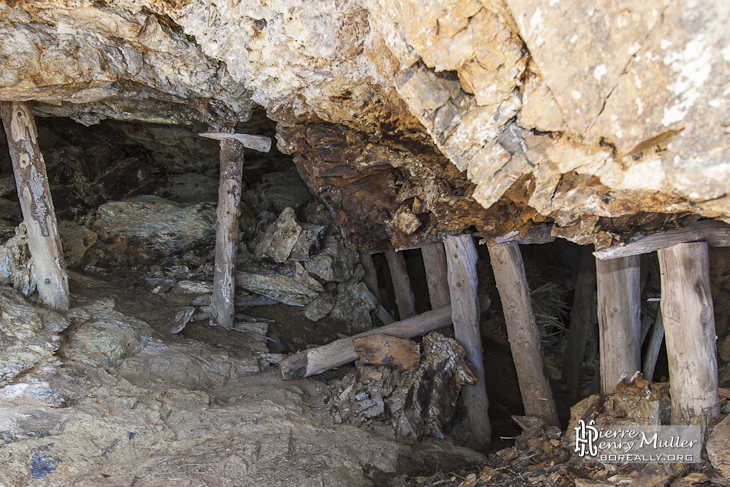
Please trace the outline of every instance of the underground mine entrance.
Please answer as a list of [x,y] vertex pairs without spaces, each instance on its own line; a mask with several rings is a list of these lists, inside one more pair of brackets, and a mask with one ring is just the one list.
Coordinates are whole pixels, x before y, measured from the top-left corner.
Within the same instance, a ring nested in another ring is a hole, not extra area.
[[[214,271],[215,211],[219,176],[219,143],[196,136],[207,129],[203,126],[163,126],[106,120],[97,126],[85,127],[67,119],[37,118],[40,145],[46,160],[75,306],[90,305],[106,298],[114,299],[114,310],[149,324],[148,356],[124,349],[116,363],[103,359],[101,368],[119,368],[121,377],[136,387],[160,387],[168,395],[172,385],[211,395],[211,405],[229,405],[264,397],[271,401],[268,386],[296,396],[294,401],[310,417],[329,425],[348,423],[393,439],[393,422],[357,405],[377,396],[362,385],[362,370],[350,364],[304,381],[280,382],[275,364],[285,356],[384,325],[383,316],[404,319],[392,277],[392,266],[384,252],[369,252],[384,313],[382,315],[363,287],[362,255],[346,246],[338,220],[323,202],[316,199],[298,173],[292,158],[274,151],[270,154],[246,153],[237,269],[244,273],[248,289],[257,289],[263,297],[252,306],[256,293],[238,293],[243,305],[236,311],[241,325],[234,330],[210,326],[204,315]],[[597,317],[592,317],[577,395],[572,394],[560,380],[582,249],[563,240],[521,248],[543,351],[562,429],[566,429],[574,403],[599,391]],[[493,439],[490,449],[497,450],[512,445],[523,429],[512,417],[525,414],[487,246],[478,246],[478,293],[488,296],[492,305],[480,317]],[[464,456],[449,459],[444,450],[465,441],[464,406],[456,407],[455,418],[431,433],[448,437],[437,453],[447,459],[430,466],[415,454],[395,471],[378,464],[366,469],[373,482],[404,473],[415,477],[464,464]],[[12,180],[12,168],[6,152],[0,156],[0,245],[22,246],[22,229],[15,235],[22,218]],[[730,261],[726,249],[711,249],[718,336],[725,337],[728,323]],[[418,315],[431,309],[425,263],[420,249],[401,251]],[[268,229],[285,224],[301,227],[302,243],[290,249],[297,257],[276,261],[263,243]],[[660,294],[659,267],[655,256],[643,261],[642,317],[649,327],[655,318]],[[84,323],[72,322],[62,337],[58,354],[64,360],[75,361],[80,353],[75,348],[79,336],[108,341],[108,332],[84,335]],[[178,347],[197,367],[226,370],[223,374],[242,376],[235,385],[218,383],[190,363],[169,358],[168,350]],[[17,267],[11,273],[26,290],[32,287],[26,256],[15,254]],[[274,136],[273,123],[261,119],[238,130]],[[661,350],[653,379],[666,382],[668,368],[665,349]],[[176,334],[171,331],[187,311],[192,318]],[[185,395],[171,403],[199,401]],[[100,365],[88,353],[82,363]],[[292,396],[275,398],[292,407]],[[454,337],[450,327],[439,330],[448,338]],[[221,436],[234,434],[234,429],[222,429]]]

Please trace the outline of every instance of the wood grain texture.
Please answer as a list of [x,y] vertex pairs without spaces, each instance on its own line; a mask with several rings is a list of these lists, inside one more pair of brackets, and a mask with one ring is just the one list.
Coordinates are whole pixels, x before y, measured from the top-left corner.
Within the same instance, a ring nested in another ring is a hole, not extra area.
[[422,247],[421,249],[426,275],[426,280],[432,309],[439,308],[450,304],[450,297],[448,283],[448,272],[445,252],[443,243],[431,243]]
[[211,319],[219,325],[232,327],[234,322],[235,266],[238,243],[238,222],[244,158],[244,147],[238,142],[232,139],[221,140],[220,167],[220,177],[217,212],[215,264],[211,305]]
[[393,250],[387,250],[385,254],[388,264],[394,290],[396,303],[401,320],[412,317],[416,314],[415,307],[415,301],[406,265],[405,258],[402,252],[397,252]]
[[37,141],[37,130],[29,102],[1,102],[0,109],[9,149],[21,208],[28,235],[29,245],[34,265],[38,292],[41,302],[55,309],[68,310],[70,303],[69,298],[68,281],[54,208],[48,183],[45,163]]
[[646,380],[653,381],[656,365],[661,348],[662,343],[664,340],[664,328],[661,309],[659,309],[656,316],[646,349],[642,365],[642,374]]
[[365,272],[363,279],[363,281],[370,292],[375,296],[379,303],[383,303],[378,282],[376,269],[370,252],[366,250],[360,250],[359,252],[360,262]]
[[681,244],[658,251],[661,273],[661,283],[662,293],[661,310],[663,318],[670,376],[670,393],[672,400],[672,424],[698,424],[705,426],[719,413],[718,378],[715,323],[710,281],[709,257],[708,244],[703,242]]
[[586,246],[581,248],[580,262],[576,280],[573,304],[571,310],[569,327],[564,357],[564,363],[562,373],[562,379],[568,387],[571,400],[576,400],[579,390],[579,386],[588,335],[592,325],[591,316],[594,306],[593,296],[596,288],[596,266],[591,246]]
[[558,426],[559,422],[550,384],[541,349],[539,332],[532,308],[530,293],[519,246],[515,241],[489,247],[490,258],[504,313],[508,337],[518,378],[520,390],[526,415],[540,418],[550,425]]
[[669,230],[665,232],[653,234],[621,246],[613,246],[594,252],[596,258],[602,260],[611,259],[633,255],[648,253],[673,246],[682,243],[704,241],[712,246],[723,247],[730,246],[730,225],[723,222],[711,220],[706,220],[693,223],[684,228]]
[[231,140],[235,140],[245,147],[254,150],[261,152],[269,152],[271,147],[271,140],[269,137],[253,135],[219,132],[207,132],[198,134],[199,136],[213,139],[221,141]]
[[641,358],[640,335],[641,331],[640,316],[640,261],[638,255],[613,259],[596,261],[600,344],[601,392],[607,394],[614,392],[621,377],[626,374],[630,377],[641,368]]
[[463,387],[462,393],[470,423],[470,428],[474,441],[482,444],[491,441],[491,426],[488,414],[489,404],[485,384],[481,334],[479,325],[480,309],[477,297],[477,254],[472,235],[463,235],[447,238],[444,242],[448,271],[448,283],[450,292],[452,317],[456,339],[465,350],[467,362],[477,379],[477,384]]
[[[411,338],[427,334],[431,331],[450,325],[452,321],[452,308],[447,306],[418,315],[398,322],[361,333],[352,337],[343,338],[322,346],[298,352],[279,363],[282,378],[286,380],[303,378],[318,374],[358,359],[353,343],[353,339],[376,334],[383,334],[401,338]],[[480,309],[485,310],[489,308],[490,302],[486,296],[479,296]]]
[[377,334],[353,339],[353,345],[358,356],[363,364],[368,365],[384,365],[404,369],[412,369],[417,367],[421,358],[419,345],[415,342],[411,340],[383,334]]

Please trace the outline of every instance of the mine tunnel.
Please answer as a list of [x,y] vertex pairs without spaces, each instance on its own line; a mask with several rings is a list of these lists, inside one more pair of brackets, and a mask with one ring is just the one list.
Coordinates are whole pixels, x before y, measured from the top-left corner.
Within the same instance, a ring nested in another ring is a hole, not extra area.
[[[486,2],[226,1],[63,2],[54,0],[0,3],[0,350],[0,486],[81,485],[459,486],[710,486],[730,484],[730,225],[727,103],[728,65],[727,11],[710,1],[618,5],[564,0]],[[680,440],[594,451],[590,432],[653,432]]]

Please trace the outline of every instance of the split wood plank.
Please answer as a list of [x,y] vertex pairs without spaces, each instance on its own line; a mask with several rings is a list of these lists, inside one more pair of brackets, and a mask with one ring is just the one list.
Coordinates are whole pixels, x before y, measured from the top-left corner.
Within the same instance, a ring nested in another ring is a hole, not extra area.
[[521,236],[519,231],[513,231],[503,236],[497,237],[494,239],[494,243],[498,244],[510,242],[515,242],[522,245],[537,244],[544,244],[553,242],[556,238],[556,236],[552,235],[553,224],[535,224],[537,225],[532,225],[525,235]]
[[630,377],[641,368],[641,358],[640,335],[641,331],[640,314],[640,260],[638,255],[613,259],[596,261],[600,344],[601,393],[606,394],[613,393],[624,374]]
[[385,254],[388,264],[395,295],[395,299],[399,314],[401,320],[412,317],[416,314],[415,307],[415,300],[409,278],[406,265],[405,258],[402,252],[397,252],[393,250],[387,250]]
[[37,141],[37,130],[29,102],[1,102],[0,111],[4,126],[16,182],[20,205],[27,230],[29,245],[34,266],[39,296],[42,303],[59,310],[67,310],[70,306],[68,281],[53,203],[48,182],[45,163]]
[[595,308],[594,297],[596,286],[596,268],[595,259],[592,254],[590,245],[581,248],[580,263],[576,280],[573,305],[571,309],[570,321],[564,357],[564,364],[562,372],[562,379],[568,387],[570,400],[576,400],[578,393],[587,340],[592,324],[591,315]]
[[659,354],[661,349],[661,345],[664,339],[664,328],[661,310],[660,307],[657,312],[643,361],[642,372],[645,379],[653,382],[654,373]]
[[669,230],[665,232],[653,234],[634,241],[622,246],[618,245],[594,252],[597,259],[603,260],[647,253],[670,247],[682,243],[705,241],[711,246],[724,247],[730,246],[730,225],[723,222],[711,220],[703,220],[691,224],[684,228]]
[[365,272],[363,279],[363,281],[370,292],[375,296],[379,303],[383,303],[378,282],[376,269],[370,252],[366,250],[359,250],[360,262]]
[[244,134],[220,132],[205,132],[198,135],[200,136],[221,141],[227,141],[234,140],[238,142],[246,148],[252,149],[261,152],[269,152],[271,147],[271,140],[269,137]]
[[448,283],[448,272],[445,251],[442,243],[438,242],[421,247],[421,249],[430,301],[432,309],[436,309],[450,304],[450,297]]
[[525,412],[525,415],[540,418],[550,425],[559,426],[559,421],[547,371],[541,349],[539,332],[532,308],[529,288],[519,245],[515,242],[509,242],[489,247],[490,258],[504,313],[508,337],[516,370]]
[[467,363],[477,379],[476,385],[463,385],[462,394],[466,408],[473,440],[480,445],[491,441],[491,426],[488,414],[489,403],[486,389],[481,335],[479,320],[481,312],[477,292],[477,252],[472,235],[462,235],[447,238],[444,242],[448,271],[448,282],[450,293],[452,316],[456,341],[465,349]]
[[704,427],[719,413],[718,378],[715,323],[710,280],[709,251],[707,242],[696,242],[676,245],[658,252],[661,271],[661,286],[662,292],[661,309],[664,325],[670,377],[670,393],[672,402],[671,424],[699,424]]
[[[283,380],[299,379],[318,374],[358,359],[353,343],[353,339],[378,334],[383,334],[401,338],[411,338],[424,335],[434,330],[450,325],[452,321],[452,310],[450,306],[429,311],[419,315],[381,327],[361,333],[352,337],[343,338],[322,346],[299,352],[280,362],[280,372]],[[480,309],[485,310],[489,308],[490,302],[486,296],[480,296]]]

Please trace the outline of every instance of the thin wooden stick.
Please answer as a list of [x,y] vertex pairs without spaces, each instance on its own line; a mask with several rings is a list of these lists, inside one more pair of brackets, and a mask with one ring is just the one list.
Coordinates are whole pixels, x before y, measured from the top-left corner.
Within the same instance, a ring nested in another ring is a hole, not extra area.
[[450,305],[450,297],[448,285],[448,272],[446,258],[443,244],[439,242],[423,246],[421,249],[424,265],[429,296],[432,309]]
[[415,306],[415,300],[407,271],[406,263],[403,253],[388,249],[385,253],[389,268],[394,290],[396,303],[401,321],[402,320],[416,315]]
[[649,340],[644,358],[642,370],[644,378],[650,381],[653,381],[656,365],[661,348],[661,345],[664,339],[664,328],[661,309],[658,309],[651,334]]

